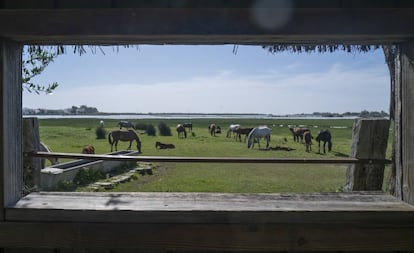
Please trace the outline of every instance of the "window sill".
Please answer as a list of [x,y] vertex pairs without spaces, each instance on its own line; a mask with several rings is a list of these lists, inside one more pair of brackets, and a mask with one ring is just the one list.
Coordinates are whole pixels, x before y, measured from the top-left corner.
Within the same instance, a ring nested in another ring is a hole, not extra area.
[[28,246],[41,245],[45,247],[110,248],[152,248],[172,249],[267,250],[409,250],[414,250],[414,243],[412,239],[414,232],[414,207],[400,201],[389,195],[377,192],[289,194],[231,194],[209,193],[51,193],[41,192],[28,195],[14,205],[6,209],[6,222],[0,224],[0,234],[6,235],[0,241],[1,245],[9,246],[24,245]]

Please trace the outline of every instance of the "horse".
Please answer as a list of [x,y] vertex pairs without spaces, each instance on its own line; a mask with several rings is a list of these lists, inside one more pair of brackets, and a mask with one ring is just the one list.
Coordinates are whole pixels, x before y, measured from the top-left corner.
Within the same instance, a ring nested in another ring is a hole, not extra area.
[[221,134],[221,127],[220,126],[216,126],[215,134],[216,133],[217,134]]
[[310,131],[305,131],[303,134],[303,138],[305,141],[306,152],[310,152],[311,150],[311,148],[313,136],[312,136]]
[[289,127],[289,130],[292,132],[294,141],[299,142],[299,137],[300,139],[300,141],[303,142],[303,133],[306,131],[310,131],[310,129],[309,128],[301,127]]
[[319,132],[316,138],[316,141],[318,141],[318,153],[320,153],[320,143],[322,140],[323,144],[323,149],[324,153],[326,153],[326,149],[325,148],[327,142],[328,144],[328,151],[331,151],[332,149],[331,135],[330,131],[326,129],[327,130],[323,130],[319,131]]
[[176,127],[177,135],[178,133],[178,138],[187,138],[187,134],[185,128],[182,124],[178,124]]
[[192,132],[192,123],[184,123],[182,124],[184,128],[188,128],[189,132]]
[[[47,145],[42,142],[40,142],[39,151],[44,152],[48,152],[48,153],[52,152]],[[49,160],[52,165],[58,164],[58,158],[52,157],[47,157],[49,158],[45,158]],[[42,168],[45,168],[45,159],[43,158],[42,157],[41,162]]]
[[254,147],[254,143],[257,142],[259,146],[259,150],[260,148],[260,141],[259,143],[260,138],[264,138],[267,142],[266,149],[268,149],[270,140],[271,130],[271,129],[265,126],[261,126],[259,127],[253,128],[248,135],[247,140],[247,148],[252,148]]
[[231,124],[228,128],[226,136],[226,138],[230,138],[232,133],[236,134],[235,133],[236,129],[240,127],[240,125],[238,124]]
[[119,121],[117,125],[121,128],[118,129],[122,129],[122,127],[127,128],[131,128],[135,130],[135,126],[129,121]]
[[244,134],[245,136],[245,141],[247,137],[251,130],[253,130],[253,128],[242,128],[240,127],[235,130],[236,136],[236,141],[238,138],[241,143],[241,135]]
[[156,148],[159,149],[173,149],[175,148],[174,144],[165,144],[158,141],[157,141],[155,145]]
[[208,127],[209,131],[211,135],[211,136],[215,136],[216,132],[216,125],[214,124],[210,124]]
[[137,144],[137,149],[140,154],[141,152],[141,142],[138,136],[134,130],[123,131],[121,130],[115,130],[108,134],[108,141],[111,146],[111,153],[113,150],[113,145],[115,145],[115,149],[117,152],[117,147],[118,141],[130,141],[129,146],[127,149],[128,151],[131,147],[132,142],[135,140]]
[[95,147],[92,145],[87,145],[84,147],[83,148],[81,152],[83,154],[95,154]]

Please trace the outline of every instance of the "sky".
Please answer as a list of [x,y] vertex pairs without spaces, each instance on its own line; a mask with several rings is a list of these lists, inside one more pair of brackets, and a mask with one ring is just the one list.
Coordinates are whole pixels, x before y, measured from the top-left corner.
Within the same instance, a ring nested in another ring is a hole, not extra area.
[[236,54],[233,50],[233,45],[188,46],[180,45],[141,45],[131,48],[123,48],[103,47],[104,54],[97,50],[96,54],[89,51],[83,55],[74,54],[70,48],[66,54],[57,57],[34,81],[41,84],[58,82],[59,86],[52,95],[37,94],[23,91],[23,108],[63,109],[84,105],[97,108],[100,112],[127,113],[259,113],[279,115],[320,112],[333,112],[338,113],[368,111],[389,111],[389,74],[382,50],[378,49],[367,53],[349,53],[345,52],[325,53],[295,53],[287,52],[271,54],[259,46],[238,46]]

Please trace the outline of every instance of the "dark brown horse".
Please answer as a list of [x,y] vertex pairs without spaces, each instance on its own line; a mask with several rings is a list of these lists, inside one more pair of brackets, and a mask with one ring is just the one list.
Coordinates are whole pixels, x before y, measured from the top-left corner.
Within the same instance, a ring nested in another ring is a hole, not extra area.
[[251,130],[253,130],[253,128],[242,128],[240,127],[235,130],[236,136],[236,140],[238,139],[241,143],[241,135],[245,135],[244,141],[246,141],[246,139]]
[[168,144],[162,143],[158,141],[157,141],[155,145],[156,148],[159,149],[173,149],[175,148],[174,144]]
[[332,149],[331,135],[330,131],[326,129],[327,130],[323,130],[319,131],[319,132],[316,138],[316,141],[318,141],[318,153],[320,153],[320,143],[322,140],[323,144],[323,149],[324,153],[326,153],[326,149],[325,148],[327,142],[328,144],[328,151],[331,151]]
[[126,149],[128,150],[130,149],[133,141],[135,140],[137,144],[137,149],[140,154],[141,152],[141,142],[138,136],[134,130],[123,131],[121,130],[115,130],[108,134],[108,141],[111,146],[111,152],[113,151],[113,147],[115,144],[115,149],[117,152],[117,145],[119,141],[125,141],[123,142],[129,141],[129,147]]
[[192,132],[192,123],[183,123],[183,125],[182,123],[183,127],[189,130],[189,132]]
[[305,131],[310,131],[310,129],[305,127],[289,127],[290,132],[291,131],[295,142],[299,142],[299,137],[300,139],[300,141],[303,142],[303,135]]
[[178,124],[176,127],[177,135],[178,133],[178,138],[187,138],[187,133],[184,126],[182,124]]

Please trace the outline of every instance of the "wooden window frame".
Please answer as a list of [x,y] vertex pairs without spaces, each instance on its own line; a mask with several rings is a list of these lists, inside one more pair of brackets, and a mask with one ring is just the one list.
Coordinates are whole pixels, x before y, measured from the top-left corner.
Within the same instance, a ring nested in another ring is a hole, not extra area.
[[[2,99],[2,113],[0,117],[1,144],[0,160],[2,168],[0,175],[1,188],[0,201],[0,247],[75,248],[101,248],[112,249],[145,248],[189,250],[314,250],[399,250],[403,251],[414,250],[412,235],[414,231],[414,188],[414,171],[411,167],[414,162],[414,131],[411,127],[414,122],[414,89],[413,42],[403,37],[414,32],[403,29],[414,20],[409,10],[355,10],[351,10],[353,19],[348,19],[347,12],[327,9],[299,10],[298,14],[313,21],[305,24],[300,19],[293,21],[291,34],[264,32],[243,23],[246,34],[231,34],[241,29],[234,20],[241,22],[246,10],[207,10],[186,11],[146,10],[97,11],[91,16],[105,23],[108,13],[115,20],[133,30],[119,32],[116,27],[96,28],[88,26],[89,12],[48,10],[4,12],[0,14],[0,24],[19,23],[10,28],[3,25],[0,30],[5,39],[0,41],[0,95]],[[246,194],[165,193],[100,194],[96,193],[33,193],[21,199],[22,180],[21,97],[21,51],[23,43],[112,43],[117,41],[121,43],[204,43],[213,44],[235,42],[251,44],[274,41],[290,43],[304,41],[313,43],[353,41],[359,43],[384,42],[401,43],[401,52],[398,58],[396,94],[397,98],[395,132],[399,142],[397,146],[397,198],[377,192],[361,192],[330,194]],[[215,36],[209,33],[210,27],[202,23],[199,28],[192,36],[186,33],[192,30],[179,30],[170,26],[160,31],[160,11],[169,19],[182,22],[181,13],[191,17],[218,17],[217,27],[224,27]],[[337,17],[348,22],[354,33],[348,35],[334,30],[320,17],[325,15],[332,20]],[[70,34],[79,30],[80,22],[70,27],[74,15],[80,18],[86,26],[84,34]],[[365,13],[374,20],[365,27],[357,27],[359,20]],[[137,14],[152,25],[135,28]],[[384,19],[392,29],[379,31],[376,27]],[[67,25],[66,29],[57,30],[54,21]],[[397,29],[388,23],[394,20],[383,16],[396,18]],[[39,19],[39,25],[31,24],[35,19]],[[312,39],[306,36],[312,33],[316,34]],[[324,34],[319,34],[319,29],[325,30]],[[150,33],[154,30],[162,33]]]

